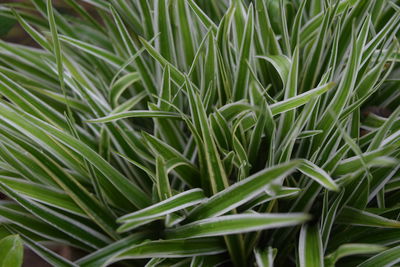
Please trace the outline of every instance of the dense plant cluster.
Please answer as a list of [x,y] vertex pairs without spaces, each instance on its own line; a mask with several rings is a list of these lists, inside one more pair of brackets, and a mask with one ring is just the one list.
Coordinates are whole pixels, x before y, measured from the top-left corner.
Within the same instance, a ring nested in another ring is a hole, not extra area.
[[[399,0],[253,0],[113,0],[64,0],[69,10],[55,8],[50,0],[33,0],[29,2],[1,4],[0,15],[15,19],[36,43],[36,48],[0,41],[0,191],[8,197],[0,202],[0,234],[4,237],[3,258],[10,260],[19,253],[6,254],[20,240],[53,266],[104,266],[114,263],[130,266],[312,266],[390,266],[400,261],[400,223],[398,219],[400,207],[400,132],[399,49],[397,37],[400,21]],[[86,255],[76,260],[63,258],[47,248],[52,243],[66,245]]]

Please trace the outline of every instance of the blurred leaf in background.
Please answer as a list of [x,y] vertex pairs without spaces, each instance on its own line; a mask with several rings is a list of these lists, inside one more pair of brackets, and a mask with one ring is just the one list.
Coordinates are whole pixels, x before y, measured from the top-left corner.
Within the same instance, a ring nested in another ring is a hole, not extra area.
[[21,238],[17,235],[11,235],[4,238],[0,241],[0,267],[18,267],[22,265],[23,255],[23,246]]
[[16,21],[13,19],[8,18],[3,16],[0,16],[0,37],[2,37],[8,34],[9,32],[15,24]]

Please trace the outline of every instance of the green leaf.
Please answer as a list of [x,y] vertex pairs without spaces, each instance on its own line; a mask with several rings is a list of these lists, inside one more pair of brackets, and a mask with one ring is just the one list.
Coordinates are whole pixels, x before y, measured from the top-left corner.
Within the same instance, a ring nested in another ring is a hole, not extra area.
[[334,87],[335,83],[330,83],[323,85],[291,98],[278,102],[274,104],[270,105],[271,111],[274,116],[278,114],[283,113],[290,110],[296,109],[296,108],[305,104],[315,97],[316,97],[324,93],[330,89]]
[[101,123],[112,122],[120,119],[129,118],[181,118],[181,115],[177,113],[171,112],[161,111],[139,110],[135,110],[133,111],[127,111],[110,115],[105,117],[99,118],[97,119],[87,120],[87,122],[94,123]]
[[290,213],[288,214],[253,214],[231,215],[222,216],[195,221],[189,224],[178,227],[166,231],[166,237],[176,239],[215,236],[219,236],[238,233],[242,233],[266,229],[284,227],[300,224],[308,220],[309,216],[302,213]]
[[62,257],[56,253],[37,242],[34,241],[23,235],[23,239],[24,243],[38,255],[43,259],[54,266],[67,267],[76,267],[77,265],[66,259]]
[[99,58],[114,66],[118,68],[119,67],[124,65],[124,60],[121,58],[115,55],[104,49],[87,43],[67,36],[59,36],[59,39],[81,50]]
[[202,23],[203,23],[204,27],[208,29],[211,28],[216,31],[217,27],[213,21],[198,7],[194,0],[188,0],[188,3],[194,12],[198,17]]
[[246,89],[249,75],[249,71],[246,62],[250,61],[250,56],[252,44],[254,28],[253,23],[254,19],[253,10],[253,5],[249,5],[246,23],[244,29],[244,35],[241,41],[240,50],[237,69],[235,76],[235,81],[233,89],[234,100],[238,100],[246,98]]
[[228,185],[227,177],[214,141],[212,137],[209,122],[202,102],[198,94],[193,93],[194,90],[189,90],[189,93],[193,94],[191,98],[191,102],[192,110],[196,110],[196,113],[192,114],[193,117],[198,116],[194,119],[198,121],[199,125],[204,144],[205,155],[205,159],[208,173],[209,177],[209,181],[213,193],[216,193],[226,188]]
[[283,84],[287,84],[290,68],[291,70],[291,63],[292,63],[288,57],[284,55],[272,55],[268,56],[258,56],[258,58],[263,59],[267,61],[272,64],[278,73],[281,79]]
[[111,103],[115,106],[113,107],[117,106],[119,97],[120,97],[127,88],[137,81],[140,80],[140,76],[137,72],[133,72],[125,75],[112,84],[110,92],[110,97]]
[[178,158],[183,164],[175,169],[176,173],[180,176],[180,178],[184,181],[189,185],[196,188],[199,183],[199,181],[195,178],[199,176],[199,172],[197,168],[187,159],[179,152],[175,149],[152,135],[145,132],[142,132],[144,138],[147,144],[155,153],[160,155],[167,159]]
[[368,212],[357,209],[350,207],[345,207],[339,215],[336,222],[343,224],[349,224],[354,225],[374,227],[391,228],[400,228],[400,221],[388,219],[384,217]]
[[53,50],[56,60],[57,68],[59,79],[60,84],[63,91],[65,92],[64,85],[64,72],[61,46],[60,43],[57,30],[57,26],[54,15],[53,10],[53,5],[51,0],[47,0],[47,14],[49,21],[50,28],[53,44]]
[[217,216],[225,213],[241,205],[254,198],[274,182],[278,182],[287,176],[301,163],[297,161],[293,161],[281,165],[275,166],[259,172],[239,182],[234,184],[210,198],[205,202],[193,210],[189,215],[190,222],[191,221]]
[[258,267],[273,267],[274,263],[274,259],[277,251],[271,247],[269,247],[263,251],[259,249],[255,250],[254,252],[256,260]]
[[358,267],[364,267],[383,266],[393,266],[398,263],[400,262],[400,257],[398,256],[400,252],[400,246],[397,246],[382,252],[375,256],[365,261],[358,265]]
[[17,235],[14,235],[3,238],[0,242],[0,266],[3,267],[18,267],[22,266],[23,258],[23,246],[21,238]]
[[303,160],[300,166],[298,167],[299,171],[306,175],[320,184],[330,190],[337,191],[339,190],[339,187],[325,171],[317,166],[311,162],[306,160]]
[[52,49],[47,40],[37,31],[31,26],[14,10],[12,11],[20,24],[31,37],[40,45],[44,48],[49,51],[53,50]]
[[342,245],[332,253],[326,256],[325,259],[325,263],[329,266],[335,266],[334,264],[340,259],[344,257],[355,255],[364,254],[373,254],[384,251],[386,248],[382,246],[378,245],[371,244],[367,244],[349,243],[350,244],[346,244]]
[[149,203],[148,197],[134,184],[126,179],[125,177],[94,151],[91,148],[81,141],[60,130],[53,127],[39,120],[31,118],[35,123],[35,125],[29,122],[24,118],[2,105],[0,105],[0,117],[7,120],[21,129],[28,132],[30,135],[39,140],[51,136],[58,139],[83,156],[96,167],[99,171],[103,173],[108,180],[126,197],[131,200],[131,202],[139,207],[147,206]]
[[0,176],[0,181],[19,193],[22,194],[39,202],[65,210],[86,217],[86,214],[62,191],[53,189],[53,188],[30,182],[18,179],[11,178]]
[[108,238],[99,232],[93,229],[89,226],[82,223],[76,220],[70,218],[60,213],[50,209],[42,205],[28,199],[11,190],[8,186],[0,183],[0,187],[7,195],[13,199],[23,207],[28,210],[35,215],[51,225],[53,225],[59,230],[71,235],[71,236],[80,241],[93,248],[99,248],[103,246],[109,242],[109,238]]
[[335,170],[333,174],[336,175],[341,175],[356,171],[363,167],[363,164],[366,164],[368,166],[382,166],[383,164],[388,165],[396,164],[398,160],[394,160],[394,161],[387,157],[388,154],[393,151],[394,147],[390,146],[379,148],[377,150],[369,152],[364,153],[361,155],[342,160],[339,164]]
[[155,257],[170,258],[189,257],[205,255],[210,255],[219,254],[225,252],[225,248],[221,244],[218,239],[206,238],[208,239],[198,239],[176,240],[164,240],[144,242],[144,243],[126,249],[117,255],[112,259],[112,262],[121,261],[119,260],[128,259],[155,258]]
[[192,189],[169,198],[151,206],[136,212],[129,214],[123,216],[118,219],[118,222],[125,223],[118,229],[121,231],[125,231],[130,230],[130,225],[135,223],[139,221],[145,220],[156,219],[160,217],[198,204],[204,201],[205,197],[201,189]]
[[104,266],[108,262],[116,255],[120,253],[120,251],[139,244],[145,240],[145,238],[149,237],[148,233],[139,232],[131,235],[127,237],[115,242],[92,253],[80,259],[76,262],[79,266],[86,267],[91,267]]
[[323,266],[323,253],[321,237],[320,232],[318,226],[314,225],[313,226],[307,225],[303,225],[300,233],[299,242],[299,258],[300,266],[308,266],[306,267],[313,266],[318,267]]

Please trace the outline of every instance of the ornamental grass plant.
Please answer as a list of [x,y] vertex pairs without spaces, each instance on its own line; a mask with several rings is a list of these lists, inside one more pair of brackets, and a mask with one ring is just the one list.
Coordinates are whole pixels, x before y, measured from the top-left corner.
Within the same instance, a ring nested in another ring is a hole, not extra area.
[[[35,43],[31,47],[0,40],[0,192],[6,196],[0,203],[0,256],[0,266],[21,266],[23,244],[53,266],[211,266],[357,266],[366,267],[391,266],[400,263],[400,77],[399,52],[400,2],[396,0],[106,0],[62,1],[68,8],[60,8],[49,0],[32,0],[28,2],[1,3],[0,15],[17,21]],[[52,244],[67,246],[81,255],[78,259],[62,257],[50,249]]]

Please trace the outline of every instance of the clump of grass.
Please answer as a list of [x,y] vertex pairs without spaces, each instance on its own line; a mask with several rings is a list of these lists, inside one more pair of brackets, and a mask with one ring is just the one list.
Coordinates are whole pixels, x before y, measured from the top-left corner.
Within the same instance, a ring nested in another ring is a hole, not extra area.
[[[33,0],[29,3],[1,4],[0,15],[16,19],[40,48],[34,48],[0,41],[0,189],[9,199],[0,201],[1,235],[18,234],[25,244],[54,266],[102,266],[121,262],[129,266],[215,266],[221,264],[239,266],[335,266],[390,266],[400,261],[399,181],[400,138],[399,49],[397,39],[400,17],[398,1],[374,1],[356,0],[328,1],[312,0],[198,1],[192,0],[120,1],[90,0],[65,2],[74,13],[62,13],[53,7],[51,1]],[[59,256],[45,247],[50,241],[84,251],[86,256],[74,262]],[[10,236],[6,241],[20,243],[18,236]]]

